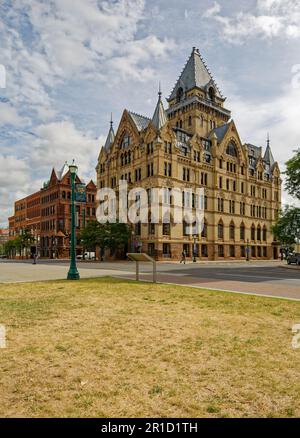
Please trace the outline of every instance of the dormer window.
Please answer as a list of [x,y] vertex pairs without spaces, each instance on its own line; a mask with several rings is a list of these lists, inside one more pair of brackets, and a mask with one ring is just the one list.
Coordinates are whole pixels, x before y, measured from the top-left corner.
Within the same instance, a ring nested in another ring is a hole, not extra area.
[[181,87],[179,87],[177,91],[177,96],[176,94],[177,102],[180,102],[182,100],[184,93],[183,88]]
[[215,89],[212,87],[210,87],[208,91],[209,98],[211,101],[215,101]]

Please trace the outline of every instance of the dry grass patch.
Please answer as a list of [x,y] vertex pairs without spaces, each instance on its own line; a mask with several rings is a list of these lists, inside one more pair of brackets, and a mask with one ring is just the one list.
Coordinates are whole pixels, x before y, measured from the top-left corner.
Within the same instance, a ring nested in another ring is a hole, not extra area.
[[108,279],[91,279],[73,283],[62,281],[0,286],[0,323],[7,326],[7,350],[0,350],[0,391],[1,395],[0,416],[45,417],[57,416],[102,417],[157,416],[161,417],[210,416],[233,416],[237,417],[258,416],[300,416],[300,350],[291,349],[292,325],[300,322],[300,303],[164,285],[155,285]]

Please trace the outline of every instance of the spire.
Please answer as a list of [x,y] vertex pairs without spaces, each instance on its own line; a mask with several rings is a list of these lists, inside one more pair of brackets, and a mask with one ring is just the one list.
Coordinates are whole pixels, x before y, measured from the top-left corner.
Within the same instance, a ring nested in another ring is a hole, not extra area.
[[268,132],[267,141],[267,146],[264,157],[263,159],[265,163],[270,164],[268,165],[273,166],[275,162],[271,149],[270,144],[270,137]]
[[108,152],[110,148],[114,141],[115,137],[115,135],[113,127],[113,121],[112,112],[111,114],[110,127],[109,131],[104,147],[105,151]]
[[206,92],[209,85],[213,86],[215,94],[218,98],[224,99],[214,80],[212,75],[202,57],[199,51],[194,46],[192,52],[170,96],[169,100],[174,100],[177,96],[178,91],[181,87],[183,92],[186,92],[196,87],[204,89]]
[[162,98],[161,85],[159,82],[158,100],[156,108],[152,119],[152,123],[154,127],[158,130],[160,130],[167,122],[167,116],[163,105]]

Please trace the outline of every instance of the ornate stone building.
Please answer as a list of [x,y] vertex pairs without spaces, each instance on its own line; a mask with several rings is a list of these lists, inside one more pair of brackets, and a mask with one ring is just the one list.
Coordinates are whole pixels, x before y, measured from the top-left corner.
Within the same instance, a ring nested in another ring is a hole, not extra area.
[[[248,256],[255,259],[276,259],[279,254],[278,243],[274,241],[271,229],[281,206],[281,183],[279,167],[272,155],[269,138],[264,153],[263,148],[250,144],[243,144],[229,110],[224,107],[225,100],[197,49],[194,48],[168,100],[168,110],[164,109],[160,91],[157,105],[152,119],[125,110],[116,133],[114,131],[112,121],[106,143],[100,152],[97,168],[97,188],[110,187],[118,191],[118,180],[128,180],[129,189],[138,186],[149,190],[152,187],[191,189],[195,192],[198,187],[203,187],[205,192],[205,224],[201,235],[194,237],[186,234],[184,224],[139,224],[134,227],[134,240],[138,247],[159,259],[178,258],[184,249],[190,258],[194,250],[198,258],[205,260],[244,259]],[[172,198],[168,201],[172,204]]]

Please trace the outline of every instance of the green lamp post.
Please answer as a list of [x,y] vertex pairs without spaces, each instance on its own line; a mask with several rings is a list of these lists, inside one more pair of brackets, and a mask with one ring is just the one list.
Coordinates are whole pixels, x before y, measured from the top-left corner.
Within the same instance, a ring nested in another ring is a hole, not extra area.
[[75,184],[76,176],[78,168],[75,164],[74,159],[73,162],[69,167],[71,178],[72,195],[71,196],[71,246],[70,255],[71,257],[70,262],[70,266],[67,279],[70,280],[79,280],[80,276],[76,266],[76,234],[75,211]]

